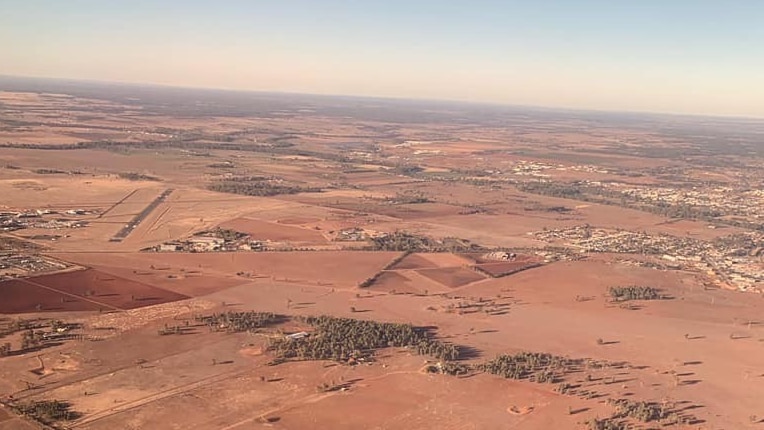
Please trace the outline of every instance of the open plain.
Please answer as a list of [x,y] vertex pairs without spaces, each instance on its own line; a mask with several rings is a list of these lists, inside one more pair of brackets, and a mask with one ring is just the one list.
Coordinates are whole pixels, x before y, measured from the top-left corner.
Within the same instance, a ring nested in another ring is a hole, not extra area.
[[[531,429],[764,429],[764,163],[763,122],[751,120],[624,115],[395,101],[82,84],[0,78],[0,347],[0,429],[68,428],[75,429]],[[410,325],[417,341],[403,341],[394,336],[362,342],[355,338],[408,327],[363,325],[369,321]]]

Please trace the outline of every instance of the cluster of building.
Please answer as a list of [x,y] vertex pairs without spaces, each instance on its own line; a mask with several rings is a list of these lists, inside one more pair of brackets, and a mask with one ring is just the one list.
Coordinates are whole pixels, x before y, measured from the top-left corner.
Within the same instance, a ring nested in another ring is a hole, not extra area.
[[228,252],[244,250],[245,251],[262,251],[266,249],[264,242],[251,240],[249,236],[245,235],[237,238],[223,237],[202,233],[183,240],[166,242],[143,250],[145,251],[158,252]]
[[743,243],[723,240],[711,242],[662,234],[652,235],[645,233],[620,230],[609,230],[584,226],[579,226],[566,229],[550,230],[533,233],[537,238],[552,243],[560,243],[577,248],[583,253],[614,253],[650,255],[661,259],[670,267],[685,269],[693,269],[714,275],[721,281],[732,287],[745,291],[760,289],[764,287],[764,245],[764,234],[751,232],[746,234],[751,236]]
[[552,176],[543,172],[564,166],[560,165],[553,165],[544,163],[521,160],[516,163],[511,169],[511,173],[519,176],[546,177]]
[[632,184],[592,182],[592,185],[598,186],[617,191],[629,198],[647,203],[677,206],[682,205],[706,209],[724,215],[732,215],[745,217],[749,222],[764,221],[764,213],[761,209],[764,205],[764,189],[739,189],[727,186],[680,188],[649,186],[636,186]]
[[43,256],[19,254],[15,252],[4,251],[0,253],[0,280],[5,279],[32,275],[32,274],[62,270],[70,266],[66,263]]
[[93,214],[95,212],[82,209],[73,209],[62,212],[46,209],[38,209],[19,212],[0,212],[0,231],[7,232],[29,228],[50,229],[65,229],[82,227],[87,225],[87,222],[80,219],[63,218],[62,215],[69,216],[81,216]]
[[552,170],[559,171],[574,171],[579,172],[604,174],[609,173],[609,171],[599,166],[589,165],[572,165],[568,166],[561,164],[553,164],[533,161],[519,160],[511,169],[511,173],[518,176],[528,176],[542,178],[550,177],[551,175],[545,172]]
[[513,261],[518,257],[514,252],[498,251],[494,251],[483,255],[482,258],[486,260],[503,261]]
[[537,238],[549,242],[563,241],[567,244],[579,248],[582,252],[601,253],[621,253],[655,255],[666,255],[691,258],[707,251],[710,246],[707,242],[700,241],[695,239],[678,237],[664,234],[652,235],[642,232],[636,232],[625,230],[612,230],[582,226],[571,227],[571,228],[555,230],[549,230],[533,233]]
[[363,242],[369,240],[370,237],[372,237],[368,231],[361,228],[355,227],[353,228],[349,228],[337,231],[334,240],[344,242]]

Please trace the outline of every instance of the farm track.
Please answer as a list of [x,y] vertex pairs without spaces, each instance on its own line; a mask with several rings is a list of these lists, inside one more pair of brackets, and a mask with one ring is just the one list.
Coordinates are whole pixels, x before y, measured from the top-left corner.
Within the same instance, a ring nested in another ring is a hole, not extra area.
[[214,375],[192,382],[174,387],[148,396],[124,403],[109,409],[88,416],[70,426],[70,428],[77,428],[112,416],[126,411],[141,407],[150,403],[168,398],[223,381],[230,378],[244,374],[252,370],[249,368],[244,368],[230,371],[220,374]]
[[[62,387],[71,385],[100,377],[125,370],[137,366],[133,362],[122,366],[108,368],[101,372],[93,374],[87,374],[74,379],[66,379],[54,382],[44,386],[40,389],[30,390],[26,389],[12,394],[16,400],[22,400],[26,398],[36,396]],[[194,348],[186,349],[170,354],[161,356],[151,361],[156,361],[173,357],[188,353],[197,349],[195,346]],[[218,341],[210,343],[211,346],[225,341],[224,338]],[[27,395],[21,394],[27,392]]]

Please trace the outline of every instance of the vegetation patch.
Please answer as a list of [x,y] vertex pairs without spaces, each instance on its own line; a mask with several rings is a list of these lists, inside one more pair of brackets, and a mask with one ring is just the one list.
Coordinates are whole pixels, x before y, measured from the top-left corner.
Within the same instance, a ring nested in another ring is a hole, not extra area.
[[500,355],[493,359],[477,366],[478,370],[510,379],[525,380],[541,383],[560,383],[564,374],[580,369],[584,363],[584,360],[567,358],[546,353],[522,352],[512,355]]
[[629,417],[645,423],[659,421],[667,425],[686,424],[691,424],[697,420],[694,417],[681,414],[675,411],[672,404],[660,404],[656,402],[638,401],[633,401],[626,399],[609,399],[608,403],[616,408],[617,412],[617,417],[624,418]]
[[70,421],[80,417],[81,413],[71,410],[71,403],[57,400],[45,400],[18,404],[11,406],[16,412],[37,421],[47,425],[54,425],[62,421]]
[[213,331],[223,331],[231,333],[240,332],[250,332],[284,322],[287,318],[285,316],[267,312],[244,311],[242,312],[231,312],[217,313],[207,316],[197,316],[196,320],[208,326]]
[[372,238],[371,243],[368,249],[376,251],[396,251],[419,252],[445,252],[462,253],[483,251],[484,248],[465,239],[449,238],[438,240],[425,236],[417,235],[401,231],[396,232]]
[[214,229],[209,231],[205,231],[197,233],[193,236],[203,236],[216,237],[224,240],[233,242],[244,238],[249,235],[232,229],[217,227]]
[[587,430],[626,430],[629,428],[627,424],[621,420],[612,417],[610,418],[605,418],[601,419],[597,418],[593,418],[585,423]]
[[308,336],[297,338],[282,338],[273,340],[269,348],[281,359],[318,360],[332,360],[346,362],[354,362],[371,359],[377,349],[389,347],[411,347],[419,354],[428,355],[441,360],[455,360],[460,358],[460,348],[453,344],[435,340],[429,331],[409,324],[387,323],[326,316],[317,317],[294,317],[299,321],[309,325],[315,330]]
[[81,338],[82,334],[75,334],[74,331],[81,328],[81,324],[73,323],[66,323],[60,320],[34,319],[11,319],[4,321],[0,321],[0,338],[12,335],[21,331],[20,342],[15,349],[11,342],[5,342],[0,345],[0,357],[4,357],[27,351],[40,349],[50,346],[60,344],[60,342],[77,338]]
[[64,174],[68,172],[56,169],[44,168],[40,168],[38,169],[33,170],[33,173],[44,175],[47,174]]
[[473,372],[474,368],[468,364],[456,362],[450,362],[440,362],[430,365],[426,366],[425,370],[429,373],[445,374],[454,376],[467,375]]
[[132,181],[162,181],[157,177],[153,176],[139,173],[135,172],[121,172],[117,174],[119,178]]
[[322,192],[322,189],[317,187],[305,187],[288,183],[280,179],[255,176],[230,178],[218,181],[208,185],[208,189],[212,191],[221,192],[251,196],[259,196],[263,197],[279,195],[285,195],[301,193],[313,193]]
[[658,289],[646,286],[615,286],[608,289],[609,294],[614,301],[646,300],[660,300],[665,298]]
[[395,196],[387,199],[389,203],[398,205],[405,204],[416,204],[429,203],[433,201],[426,195],[422,191],[416,190],[406,190],[402,192],[397,192]]

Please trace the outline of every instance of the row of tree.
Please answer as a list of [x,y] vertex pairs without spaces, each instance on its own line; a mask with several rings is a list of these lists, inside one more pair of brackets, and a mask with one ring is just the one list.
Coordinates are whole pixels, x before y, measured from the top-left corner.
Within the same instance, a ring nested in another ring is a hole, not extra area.
[[8,335],[24,330],[39,328],[43,327],[44,323],[39,320],[29,320],[20,318],[18,319],[14,319],[9,321],[4,327],[0,327],[0,337]]
[[228,311],[230,312],[216,313],[206,316],[196,316],[197,321],[206,325],[213,331],[222,331],[231,333],[236,332],[250,332],[286,321],[284,316],[269,312],[264,312],[246,311],[238,312]]
[[384,272],[391,269],[412,253],[411,251],[405,251],[392,260],[387,264],[378,272],[367,278],[359,283],[358,286],[361,288],[367,288],[372,286],[379,278]]

